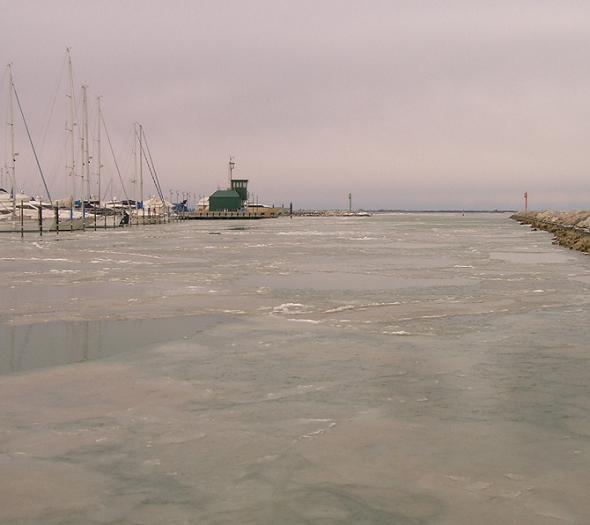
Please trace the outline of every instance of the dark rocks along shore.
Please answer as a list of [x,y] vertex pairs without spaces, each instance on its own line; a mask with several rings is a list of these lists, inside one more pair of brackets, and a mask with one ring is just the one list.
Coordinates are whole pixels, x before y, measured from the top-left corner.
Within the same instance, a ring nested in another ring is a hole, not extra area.
[[519,212],[510,217],[522,224],[528,224],[534,229],[544,230],[554,234],[554,243],[587,253],[590,253],[590,211],[561,212],[549,211],[532,211],[528,212]]

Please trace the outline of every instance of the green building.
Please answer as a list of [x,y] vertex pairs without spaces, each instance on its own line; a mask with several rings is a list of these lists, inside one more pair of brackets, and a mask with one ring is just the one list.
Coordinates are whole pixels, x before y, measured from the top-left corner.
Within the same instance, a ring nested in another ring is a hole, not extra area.
[[247,191],[248,183],[248,179],[231,179],[231,189],[237,192],[242,200],[242,204],[248,200],[248,189]]
[[209,196],[209,211],[238,211],[242,206],[242,202],[239,194],[234,190],[218,190]]
[[247,200],[248,196],[247,188],[248,180],[244,179],[236,179],[231,181],[231,189],[218,190],[209,196],[209,211],[237,211],[241,209]]

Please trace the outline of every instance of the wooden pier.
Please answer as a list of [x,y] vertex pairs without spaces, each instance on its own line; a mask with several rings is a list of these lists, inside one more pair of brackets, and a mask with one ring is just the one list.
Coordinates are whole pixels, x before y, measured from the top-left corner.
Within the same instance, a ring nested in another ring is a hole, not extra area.
[[270,208],[269,210],[253,212],[243,211],[206,211],[184,212],[179,213],[178,218],[180,220],[254,220],[272,218],[278,217],[281,214]]

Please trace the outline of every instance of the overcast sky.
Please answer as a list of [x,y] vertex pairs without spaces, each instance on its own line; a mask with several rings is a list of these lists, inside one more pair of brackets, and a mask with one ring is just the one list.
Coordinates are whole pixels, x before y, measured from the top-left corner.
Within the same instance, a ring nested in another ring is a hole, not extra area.
[[[228,154],[236,156],[236,177],[250,178],[250,190],[271,205],[293,201],[295,207],[345,207],[351,191],[355,208],[521,208],[523,192],[528,190],[531,208],[590,208],[590,1],[373,0],[131,1],[0,0],[0,63],[13,62],[15,84],[54,194],[65,194],[66,45],[71,47],[76,85],[89,84],[91,122],[95,119],[95,96],[102,95],[104,115],[126,182],[131,176],[132,122],[143,123],[163,188],[206,194],[225,184]],[[21,121],[17,119],[17,181],[30,192],[42,191]],[[106,144],[104,180],[115,176],[115,195],[122,196]],[[6,74],[2,70],[2,124],[6,121]]]

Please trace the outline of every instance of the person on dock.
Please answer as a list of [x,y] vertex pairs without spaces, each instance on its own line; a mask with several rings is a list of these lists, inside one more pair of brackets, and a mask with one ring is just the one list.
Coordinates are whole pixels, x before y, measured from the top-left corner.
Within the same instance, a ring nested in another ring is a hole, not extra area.
[[121,227],[128,225],[129,225],[130,217],[129,213],[125,210],[123,211],[123,215],[119,224],[120,228]]

